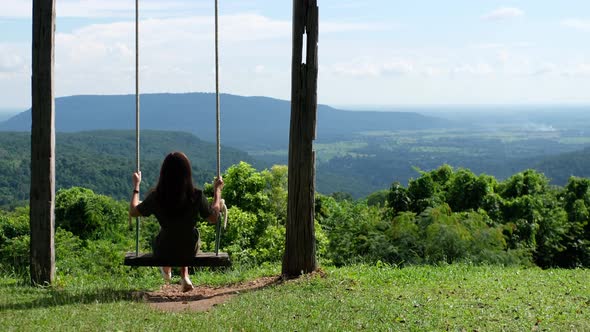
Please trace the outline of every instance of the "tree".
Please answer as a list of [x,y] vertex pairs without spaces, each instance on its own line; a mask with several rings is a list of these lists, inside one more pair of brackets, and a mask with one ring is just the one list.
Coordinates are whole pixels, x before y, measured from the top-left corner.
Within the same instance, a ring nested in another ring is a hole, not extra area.
[[528,169],[523,172],[517,173],[504,182],[500,188],[501,195],[505,198],[514,198],[526,195],[533,195],[542,193],[546,191],[548,187],[549,181],[543,174],[532,169]]
[[[224,176],[225,185],[223,192],[223,196],[228,207],[234,206],[238,206],[242,211],[255,212],[262,210],[266,210],[268,203],[268,197],[264,191],[266,183],[263,175],[255,170],[250,164],[243,161],[236,165],[232,165],[226,172]],[[212,194],[212,186],[207,186],[206,191],[208,194]]]
[[401,212],[409,211],[410,204],[411,202],[408,194],[408,190],[402,186],[399,182],[394,182],[391,186],[388,195],[388,201],[389,207],[394,211],[394,215]]
[[485,196],[492,191],[491,188],[491,179],[483,175],[477,177],[470,171],[465,169],[461,169],[455,173],[448,188],[446,200],[453,211],[460,212],[458,211],[476,210],[482,206]]
[[271,208],[277,217],[278,221],[282,224],[286,223],[287,213],[287,199],[288,195],[287,191],[288,183],[288,167],[284,165],[273,165],[270,171],[266,170],[261,173],[266,182],[266,192],[269,199],[269,203]]
[[433,207],[435,202],[435,184],[431,176],[427,172],[418,178],[414,180],[410,180],[408,187],[408,195],[411,200],[410,207],[411,211],[419,214],[429,207]]
[[389,191],[385,189],[384,190],[380,190],[372,193],[368,196],[367,197],[367,204],[368,206],[372,206],[385,207],[388,202]]

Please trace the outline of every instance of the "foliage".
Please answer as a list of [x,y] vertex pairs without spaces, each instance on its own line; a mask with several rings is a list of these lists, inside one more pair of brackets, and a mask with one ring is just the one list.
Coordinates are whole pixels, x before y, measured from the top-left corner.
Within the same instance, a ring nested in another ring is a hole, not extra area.
[[375,192],[367,196],[367,205],[370,206],[384,207],[388,204],[388,200],[389,192],[387,189],[383,189]]
[[120,239],[120,235],[124,234],[125,223],[128,219],[127,215],[128,205],[122,202],[118,202],[109,197],[102,195],[97,195],[89,189],[77,187],[58,191],[56,195],[55,214],[56,226],[70,232],[84,240],[90,239],[94,240],[110,238],[117,243]]
[[27,273],[29,266],[29,248],[30,244],[29,229],[29,208],[18,208],[12,212],[4,212],[0,210],[0,271],[14,273],[18,275],[23,275]]
[[[265,262],[275,262],[281,260],[284,252],[285,234],[285,227],[287,215],[287,166],[274,166],[269,170],[257,171],[249,164],[244,161],[238,164],[232,165],[223,176],[225,184],[223,196],[228,207],[229,225],[227,230],[221,235],[221,249],[228,252],[235,262],[247,264],[259,264]],[[213,225],[203,224],[199,225],[203,250],[213,250],[215,243],[215,229]],[[326,239],[322,231],[322,226],[316,222],[316,251],[320,257],[325,256]],[[205,189],[206,195],[212,195],[212,184],[206,184]]]
[[[564,188],[550,186],[546,176],[533,170],[517,173],[503,182],[485,174],[477,175],[466,169],[455,170],[446,164],[430,172],[420,171],[420,176],[410,181],[407,189],[395,181],[388,191],[375,193],[365,200],[356,201],[339,195],[316,195],[315,208],[316,253],[322,262],[339,266],[361,262],[390,265],[441,264],[464,262],[483,264],[535,264],[542,267],[590,267],[590,180],[572,177]],[[115,200],[80,186],[58,191],[56,199],[56,250],[58,273],[79,275],[104,274],[141,276],[146,273],[120,265],[124,252],[133,247],[133,231],[128,229],[127,202]],[[259,171],[244,161],[229,167],[223,175],[226,185],[223,195],[229,208],[229,227],[221,236],[221,250],[228,252],[235,264],[255,265],[280,261],[284,252],[285,228],[287,209],[287,167],[275,166],[268,170]],[[19,208],[10,212],[0,212],[0,270],[25,276],[28,268],[29,232],[28,208]],[[142,218],[140,249],[150,251],[152,241],[160,228],[154,217]],[[203,251],[214,250],[215,225],[199,223]],[[205,193],[211,197],[212,184],[205,184]]]
[[[225,183],[223,194],[227,206],[238,206],[242,210],[254,213],[267,208],[268,204],[268,197],[264,191],[266,185],[264,176],[248,163],[241,162],[232,166],[222,175]],[[213,193],[210,190],[208,192]]]
[[[57,132],[56,137],[56,186],[58,190],[76,186],[90,189],[94,192],[118,199],[129,199],[131,189],[131,174],[135,168],[134,150],[135,142],[135,132],[109,130],[71,133]],[[216,149],[215,145],[201,140],[191,134],[179,132],[167,132],[142,130],[141,168],[143,176],[142,192],[155,185],[162,161],[169,152],[179,150],[185,152],[191,161],[193,172],[193,178],[199,185],[214,178]],[[9,209],[26,204],[29,196],[30,178],[30,133],[10,133],[0,132],[0,208]],[[224,165],[234,164],[242,160],[254,162],[246,153],[229,147],[224,147],[222,161]]]
[[328,248],[328,256],[333,263],[337,265],[342,265],[351,263],[361,261],[368,257],[377,259],[380,257],[373,257],[374,253],[374,247],[384,243],[375,237],[381,237],[381,233],[373,231],[379,227],[387,227],[380,219],[380,214],[378,208],[370,208],[365,204],[342,201],[340,204],[334,205],[335,209],[329,212],[327,217],[321,219],[320,224],[325,228],[327,237],[329,241]]
[[265,193],[269,199],[269,206],[273,211],[276,216],[279,223],[286,224],[287,214],[288,179],[288,167],[285,165],[275,165],[269,170],[263,170],[261,174],[264,178],[266,183]]
[[394,214],[404,212],[409,210],[411,201],[407,189],[402,186],[399,182],[394,182],[391,186],[388,196],[388,203],[390,207]]
[[[503,182],[484,174],[477,176],[467,169],[454,170],[445,164],[439,168],[430,172],[422,172],[420,177],[410,181],[407,189],[395,181],[391,186],[388,198],[389,205],[383,216],[396,220],[397,216],[409,217],[404,211],[409,211],[419,216],[419,230],[425,234],[418,242],[423,243],[423,253],[417,248],[411,248],[420,258],[430,263],[466,260],[477,262],[526,262],[527,258],[542,267],[558,266],[562,267],[589,266],[590,240],[588,229],[590,215],[588,211],[590,180],[573,177],[565,188],[550,187],[548,178],[534,170],[528,170],[515,174]],[[416,261],[416,255],[406,255],[411,263]]]

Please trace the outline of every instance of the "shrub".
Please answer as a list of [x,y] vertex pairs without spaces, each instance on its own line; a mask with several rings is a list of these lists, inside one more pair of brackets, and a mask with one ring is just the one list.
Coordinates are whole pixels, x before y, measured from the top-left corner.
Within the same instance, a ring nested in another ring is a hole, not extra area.
[[0,249],[0,266],[5,273],[12,273],[23,276],[28,274],[30,260],[29,256],[30,248],[30,237],[27,233],[26,235],[21,235],[8,239]]
[[127,205],[121,202],[118,202],[107,196],[95,194],[91,190],[78,187],[74,187],[69,189],[61,190],[57,193],[55,209],[56,226],[71,232],[83,239],[110,239],[114,242],[118,242],[124,237],[125,229],[128,218]]
[[0,211],[0,249],[9,240],[13,238],[29,234],[29,207],[25,208],[18,208],[13,212],[6,212]]

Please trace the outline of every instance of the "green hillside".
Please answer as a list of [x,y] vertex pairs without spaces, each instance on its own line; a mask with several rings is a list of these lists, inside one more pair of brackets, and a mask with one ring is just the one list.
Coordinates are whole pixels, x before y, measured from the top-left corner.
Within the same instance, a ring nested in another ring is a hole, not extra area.
[[[135,169],[135,133],[130,131],[92,131],[76,133],[57,133],[56,138],[56,189],[80,186],[119,199],[128,199],[131,183],[131,174]],[[160,164],[167,153],[176,150],[184,151],[192,162],[194,180],[200,187],[206,182],[211,182],[216,172],[216,146],[187,133],[156,131],[143,131],[141,135],[141,167],[145,185],[144,190],[153,185],[158,176]],[[30,134],[23,132],[0,132],[0,206],[8,207],[28,199],[30,182]],[[232,148],[222,147],[222,170],[242,160],[254,163],[253,159],[246,153]]]
[[[505,129],[500,131],[447,130],[429,131],[377,132],[352,136],[347,140],[330,144],[316,144],[317,158],[317,183],[319,192],[328,193],[336,191],[349,192],[356,198],[365,196],[375,191],[386,188],[395,180],[405,185],[411,179],[420,176],[416,169],[431,170],[444,164],[471,169],[475,174],[486,173],[502,180],[516,173],[532,167],[544,173],[553,184],[564,186],[571,175],[585,177],[590,176],[590,149],[583,150],[588,146],[588,136],[582,136],[572,140],[568,131],[532,132]],[[267,155],[255,154],[256,158],[276,163],[276,158],[269,152]]]
[[[248,152],[264,148],[286,149],[289,135],[290,105],[289,101],[263,97],[249,97],[221,94],[221,115],[222,143]],[[202,139],[214,142],[216,137],[215,95],[210,93],[186,93],[182,94],[141,94],[141,120],[143,129],[191,132]],[[56,131],[61,132],[113,129],[129,130],[135,127],[134,110],[135,97],[131,95],[82,95],[56,98],[55,103]],[[432,116],[425,116],[409,110],[393,112],[343,111],[324,105],[318,105],[317,139],[321,141],[333,141],[349,137],[351,133],[370,130],[412,130],[448,127],[452,122]],[[31,113],[29,109],[0,124],[0,131],[30,131]]]
[[582,150],[566,153],[555,156],[547,157],[535,164],[533,168],[540,170],[546,174],[550,174],[552,181],[557,184],[561,184],[566,183],[570,176],[586,177],[590,177],[590,148],[586,148]]

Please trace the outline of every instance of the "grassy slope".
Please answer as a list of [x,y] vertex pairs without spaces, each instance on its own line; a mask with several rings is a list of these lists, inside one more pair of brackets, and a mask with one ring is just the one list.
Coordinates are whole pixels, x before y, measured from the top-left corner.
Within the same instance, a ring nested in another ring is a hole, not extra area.
[[[155,311],[143,303],[135,302],[129,297],[132,280],[104,281],[61,280],[63,285],[54,291],[18,286],[8,278],[0,279],[0,326],[13,330],[172,330],[186,329],[263,331],[268,330],[376,330],[534,330],[590,330],[590,270],[550,270],[454,265],[439,267],[382,268],[362,266],[326,269],[327,277],[311,276],[262,290],[243,294],[207,313],[167,313]],[[216,284],[277,272],[277,267],[229,274],[201,274],[193,279]],[[154,280],[142,280],[139,287],[154,287]]]

